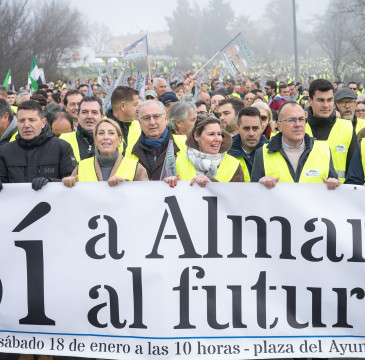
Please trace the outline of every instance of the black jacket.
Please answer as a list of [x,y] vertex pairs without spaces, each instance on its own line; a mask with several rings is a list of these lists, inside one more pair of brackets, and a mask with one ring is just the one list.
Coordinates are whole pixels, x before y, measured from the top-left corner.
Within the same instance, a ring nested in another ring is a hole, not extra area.
[[[294,182],[298,182],[305,163],[313,147],[314,143],[314,139],[307,134],[306,133],[304,139],[305,143],[305,147],[304,151],[300,157],[298,163],[297,167],[297,171],[295,172],[286,154],[282,148],[282,132],[273,137],[267,147],[269,152],[269,153],[278,152],[283,156],[287,164],[290,173],[294,181]],[[262,177],[266,176],[264,165],[263,154],[263,147],[257,150],[253,166],[251,177],[251,182],[258,182]],[[335,171],[332,160],[332,155],[330,158],[329,171],[328,178],[338,178],[337,172]]]
[[40,135],[30,140],[25,140],[18,134],[16,137],[16,141],[6,144],[0,148],[0,180],[5,183],[28,183],[37,177],[45,177],[52,181],[58,181],[64,177],[71,175],[74,167],[72,163],[73,152],[71,146],[65,141],[54,137],[54,135],[46,123]]
[[[327,140],[332,129],[332,128],[337,120],[335,110],[330,117],[326,118],[319,118],[314,116],[312,111],[312,107],[308,107],[308,124],[310,125],[312,132],[314,138],[318,140]],[[347,173],[350,163],[351,159],[356,149],[357,145],[356,134],[354,129],[350,145],[348,149],[347,157],[346,162],[346,171]]]
[[249,173],[251,176],[252,168],[256,151],[264,145],[264,144],[270,142],[266,138],[265,136],[261,135],[259,143],[256,146],[248,156],[245,151],[242,149],[240,133],[236,135],[231,139],[233,140],[231,149],[228,152],[228,154],[236,158],[243,158],[246,164]]
[[360,143],[357,148],[352,158],[349,169],[347,173],[345,184],[349,184],[362,185],[364,184],[364,169],[362,164],[361,149],[361,143]]

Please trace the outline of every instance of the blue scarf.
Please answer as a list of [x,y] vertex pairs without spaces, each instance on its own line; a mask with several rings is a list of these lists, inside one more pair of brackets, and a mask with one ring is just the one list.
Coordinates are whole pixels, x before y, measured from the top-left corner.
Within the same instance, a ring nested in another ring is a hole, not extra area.
[[142,143],[153,149],[157,149],[163,146],[165,138],[167,137],[168,133],[168,128],[166,125],[166,128],[162,135],[159,139],[148,139],[142,131],[140,139],[141,143]]

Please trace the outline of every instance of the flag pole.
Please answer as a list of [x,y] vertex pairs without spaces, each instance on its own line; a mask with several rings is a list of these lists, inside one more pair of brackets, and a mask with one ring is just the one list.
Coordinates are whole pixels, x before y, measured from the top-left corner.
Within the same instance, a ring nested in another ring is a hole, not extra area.
[[205,63],[192,77],[194,79],[199,72],[218,55],[220,54],[220,51],[219,51]]
[[147,53],[147,57],[148,69],[149,77],[149,81],[153,81],[151,79],[151,72],[150,65],[149,56]]

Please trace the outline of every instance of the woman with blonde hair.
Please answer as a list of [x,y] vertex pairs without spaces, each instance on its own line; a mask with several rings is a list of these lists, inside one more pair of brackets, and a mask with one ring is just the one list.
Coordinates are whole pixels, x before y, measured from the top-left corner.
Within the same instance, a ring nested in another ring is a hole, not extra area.
[[110,119],[102,119],[96,126],[94,130],[95,156],[81,161],[70,176],[62,179],[62,181],[66,187],[71,187],[75,186],[77,181],[83,182],[96,181],[108,181],[109,186],[115,186],[125,181],[148,181],[147,171],[136,161],[122,156],[118,148],[122,140],[122,133],[118,124],[114,121]]

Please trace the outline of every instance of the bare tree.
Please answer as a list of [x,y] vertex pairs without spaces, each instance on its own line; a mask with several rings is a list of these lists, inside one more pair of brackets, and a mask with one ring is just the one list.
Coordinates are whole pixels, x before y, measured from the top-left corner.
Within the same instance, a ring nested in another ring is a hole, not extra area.
[[346,63],[356,64],[361,66],[365,66],[365,45],[363,40],[365,35],[365,30],[363,25],[365,21],[365,0],[349,0],[345,2],[337,0],[338,1],[331,1],[326,14],[319,19],[320,24],[317,28],[317,38],[318,42],[329,57],[332,62],[334,74],[338,75]]
[[321,22],[317,29],[317,40],[330,59],[332,64],[334,75],[338,75],[349,57],[349,38],[350,16],[345,14],[332,13],[334,14],[327,14],[325,18]]
[[87,42],[89,46],[90,46],[94,49],[96,53],[100,53],[103,49],[104,48],[104,44],[111,36],[108,26],[94,22],[95,23],[91,24],[88,28],[93,30],[89,30],[88,34],[88,38]]
[[27,74],[30,70],[31,58],[34,54],[38,66],[44,68],[47,77],[52,78],[56,76],[58,63],[66,50],[78,46],[83,38],[84,20],[79,12],[71,8],[67,2],[59,2],[55,0],[37,2],[37,7],[31,0],[0,0],[0,74],[5,74],[10,67],[12,70],[12,79],[15,84],[21,85],[27,82]]

